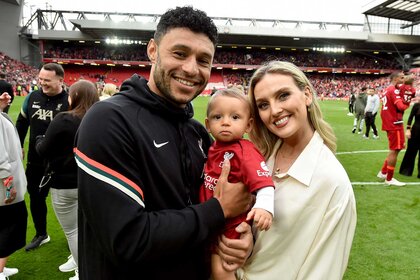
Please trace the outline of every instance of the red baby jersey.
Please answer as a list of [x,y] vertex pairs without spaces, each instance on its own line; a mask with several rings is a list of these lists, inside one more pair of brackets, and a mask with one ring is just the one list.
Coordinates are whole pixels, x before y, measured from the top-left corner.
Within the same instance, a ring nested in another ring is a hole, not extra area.
[[403,112],[400,112],[397,108],[396,103],[402,101],[399,90],[393,85],[391,85],[386,89],[382,99],[382,108],[381,112],[382,126],[382,130],[386,131],[403,129],[403,121],[402,116]]
[[[231,167],[229,175],[228,181],[232,183],[243,182],[248,188],[249,192],[253,193],[262,188],[270,186],[274,187],[271,175],[262,155],[250,141],[243,139],[233,142],[225,143],[217,141],[209,148],[208,157],[204,170],[204,182],[200,190],[200,201],[203,202],[213,197],[213,193],[222,169],[223,163],[225,159],[229,159]],[[239,216],[226,220],[225,235],[230,238],[238,238],[239,236],[234,229],[237,225],[246,220],[246,212]]]
[[400,84],[399,90],[400,96],[402,100],[404,103],[409,105],[411,101],[411,99],[415,97],[416,93],[416,92],[415,88],[409,85],[403,84],[401,86]]

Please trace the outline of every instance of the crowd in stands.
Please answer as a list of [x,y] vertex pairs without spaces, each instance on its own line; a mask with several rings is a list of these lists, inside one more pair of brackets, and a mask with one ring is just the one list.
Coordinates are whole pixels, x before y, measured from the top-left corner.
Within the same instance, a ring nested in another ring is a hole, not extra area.
[[[389,84],[388,76],[382,76],[352,75],[338,74],[340,75],[332,74],[316,74],[306,73],[315,88],[318,95],[328,98],[348,98],[352,93],[356,93],[360,92],[362,87],[373,88],[380,92]],[[252,75],[252,71],[224,71],[228,73],[223,73],[224,81],[224,85],[242,85],[246,90],[250,78]]]
[[36,68],[25,64],[8,56],[0,51],[0,72],[6,73],[6,81],[12,84],[14,89],[17,94],[24,94],[29,92],[32,85],[34,85],[33,80],[36,83],[38,72]]
[[[290,50],[280,50],[268,49],[264,50],[254,49],[221,49],[217,48],[213,64],[259,65],[264,64],[264,62],[275,60],[289,61],[301,67],[311,67],[348,68],[379,69],[398,69],[400,66],[394,56],[389,54],[374,54],[371,52],[357,53],[353,52],[349,53],[326,53],[310,50],[306,51],[298,49],[294,51]],[[148,61],[145,45],[121,45],[117,47],[111,45],[75,46],[69,47],[65,46],[54,46],[46,47],[44,53],[44,57],[51,58],[85,59],[100,60],[144,61]]]
[[[299,66],[305,66],[352,67],[381,69],[382,68],[398,68],[392,59],[384,60],[374,65],[368,58],[354,54],[350,57],[346,54],[337,55],[331,55],[314,52],[310,53],[305,52],[289,54],[277,52],[275,56],[269,52],[254,51],[251,55],[247,50],[230,51],[218,50],[215,59],[214,63],[231,64],[261,64],[270,59],[281,59],[293,62]],[[315,74],[307,73],[320,96],[334,98],[348,97],[351,93],[359,92],[362,87],[371,87],[380,90],[388,84],[387,76],[360,75],[354,74]],[[44,55],[56,58],[60,58],[110,59],[143,61],[147,60],[146,52],[139,51],[140,45],[126,46],[117,51],[111,48],[82,47],[68,48],[49,48]],[[80,79],[85,79],[102,84],[107,83],[113,83],[119,86],[124,80],[133,74],[122,67],[112,67],[111,72],[104,67],[89,69],[88,66],[74,66],[70,69],[65,66],[66,72],[66,83],[70,85]],[[17,93],[30,91],[37,78],[38,70],[34,68],[0,53],[0,71],[7,73],[7,80],[12,83]],[[253,71],[225,69],[221,71],[224,86],[233,85],[241,85],[246,89]],[[213,72],[220,71],[214,68]],[[141,70],[132,69],[133,72]]]
[[268,61],[275,60],[279,60],[291,62],[300,67],[313,67],[346,68],[379,69],[396,69],[400,68],[399,64],[393,55],[385,54],[381,54],[375,55],[367,53],[325,53],[313,51],[305,51],[301,50],[291,51],[279,50],[281,51],[271,50],[248,50],[236,49],[234,50],[217,50],[214,59],[214,64],[259,65],[263,64]]
[[56,47],[51,47],[44,51],[44,57],[49,58],[56,58],[79,59],[104,60],[131,61],[147,61],[148,59],[145,46],[133,45],[127,45],[123,46],[119,46],[118,48],[109,47],[85,46],[63,47],[55,46]]

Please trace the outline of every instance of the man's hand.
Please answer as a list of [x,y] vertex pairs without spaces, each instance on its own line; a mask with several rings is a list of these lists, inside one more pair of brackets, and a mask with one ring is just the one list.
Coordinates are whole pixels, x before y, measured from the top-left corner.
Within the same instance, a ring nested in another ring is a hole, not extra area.
[[237,225],[236,231],[241,234],[239,239],[230,239],[223,235],[220,237],[218,247],[218,253],[221,258],[224,269],[228,271],[234,271],[241,267],[246,261],[251,254],[253,249],[253,237],[250,225],[243,221],[238,227]]
[[219,202],[223,210],[225,218],[231,218],[236,216],[249,210],[252,206],[252,195],[246,190],[246,186],[242,183],[228,183],[228,177],[230,169],[230,164],[229,160],[225,160],[223,164],[222,171],[215,188],[214,196]]
[[407,129],[405,133],[405,134],[408,140],[409,139],[411,138],[411,130],[409,129]]

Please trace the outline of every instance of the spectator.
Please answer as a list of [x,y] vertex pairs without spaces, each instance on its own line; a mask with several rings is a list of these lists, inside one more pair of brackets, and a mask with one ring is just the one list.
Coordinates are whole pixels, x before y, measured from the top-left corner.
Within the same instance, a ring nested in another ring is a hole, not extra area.
[[377,130],[375,123],[375,119],[380,106],[380,102],[379,97],[376,93],[374,89],[368,89],[367,94],[367,103],[365,109],[365,115],[366,131],[364,135],[363,134],[363,138],[368,139],[369,139],[369,134],[371,127],[373,130],[373,136],[374,140],[379,138]]
[[114,84],[108,83],[106,84],[105,84],[103,88],[101,93],[100,100],[104,100],[114,95],[118,90],[117,91],[117,86]]
[[[95,102],[99,101],[95,85],[89,81],[81,80],[72,85],[69,90],[69,111],[58,114],[51,122],[44,136],[37,136],[36,149],[40,156],[47,160],[48,164],[54,172],[53,181],[51,188],[51,196],[53,208],[59,222],[64,232],[74,261],[77,265],[78,261],[77,238],[78,238],[77,213],[78,208],[77,181],[77,167],[73,153],[74,141],[76,133],[82,119],[86,112]],[[74,280],[78,279],[76,269],[76,276],[70,279]]]
[[6,74],[2,72],[0,72],[0,94],[7,92],[11,98],[10,101],[10,102],[3,110],[4,113],[8,113],[10,106],[14,99],[14,93],[12,85],[8,82],[6,80]]
[[362,130],[363,130],[364,120],[365,109],[367,100],[366,90],[367,88],[366,87],[362,87],[361,91],[356,97],[356,98],[354,106],[354,112],[355,116],[353,126],[352,133],[355,133],[358,128],[358,134],[361,134]]
[[48,194],[48,188],[38,189],[46,167],[43,159],[37,153],[35,149],[36,137],[39,135],[44,135],[50,123],[57,114],[68,109],[68,94],[63,89],[64,70],[60,64],[49,63],[43,66],[39,73],[39,84],[41,89],[37,91],[32,91],[25,99],[16,123],[16,127],[18,131],[22,148],[23,149],[27,132],[30,127],[29,144],[27,158],[26,175],[28,183],[28,189],[30,201],[30,209],[36,232],[35,236],[29,244],[25,248],[26,252],[32,250],[50,241],[50,237],[47,233],[47,211],[46,198]]
[[[417,165],[417,178],[420,178],[420,103],[415,103],[410,113],[407,124],[407,129],[405,134],[408,140],[407,147],[404,157],[399,170],[400,174],[407,176],[412,176],[415,164],[415,160],[417,155],[419,155]],[[414,125],[412,123],[414,118]]]
[[2,220],[0,228],[0,280],[10,279],[8,277],[18,273],[18,269],[5,267],[9,256],[19,249],[25,246],[26,239],[27,219],[27,211],[24,199],[26,188],[26,183],[25,172],[22,161],[22,156],[19,138],[16,130],[7,114],[1,112],[8,103],[3,101],[7,98],[3,94],[0,98],[1,107],[0,111],[0,199],[0,216]]

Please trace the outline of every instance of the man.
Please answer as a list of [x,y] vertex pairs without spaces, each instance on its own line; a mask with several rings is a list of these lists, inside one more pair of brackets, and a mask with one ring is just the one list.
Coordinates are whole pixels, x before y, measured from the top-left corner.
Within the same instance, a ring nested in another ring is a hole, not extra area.
[[349,98],[349,108],[348,106],[349,113],[346,115],[350,116],[353,116],[354,108],[354,103],[356,99],[356,97],[353,91],[352,91]]
[[30,209],[36,232],[35,236],[29,244],[24,248],[27,251],[35,249],[51,240],[47,233],[47,211],[46,198],[48,194],[48,189],[44,188],[40,190],[39,185],[45,170],[44,160],[38,155],[35,149],[36,137],[40,135],[44,135],[50,123],[57,113],[68,110],[68,95],[63,88],[64,70],[60,64],[50,63],[44,65],[40,71],[38,79],[41,89],[30,93],[26,97],[24,101],[19,115],[16,124],[22,147],[23,149],[28,128],[30,128],[29,143],[27,158],[26,175],[28,183],[27,187],[30,199]]
[[[238,205],[244,212],[250,202],[241,183],[232,185],[227,182],[229,167],[228,160],[216,185],[215,198],[198,205],[198,191],[203,180],[202,173],[211,141],[206,129],[192,118],[193,114],[191,101],[203,91],[209,79],[217,40],[217,30],[211,19],[204,13],[191,7],[178,7],[162,15],[153,39],[148,43],[147,52],[152,64],[150,80],[134,75],[122,85],[120,93],[93,106],[83,119],[76,138],[75,156],[79,166],[79,279],[172,279],[197,280],[209,278],[208,254],[206,263],[205,250],[207,238],[222,229],[226,218],[240,213],[233,211]],[[240,224],[238,232],[245,231],[240,239],[226,242],[219,246],[224,265],[232,271],[244,262],[252,247],[252,237],[248,224]]]
[[355,133],[358,127],[358,134],[362,134],[361,133],[363,129],[364,121],[364,113],[366,105],[367,99],[366,91],[367,87],[362,87],[361,91],[356,97],[356,99],[354,103],[354,115],[355,115],[352,133]]
[[368,139],[369,139],[369,134],[371,127],[373,130],[373,136],[374,140],[379,138],[377,130],[375,123],[375,119],[380,106],[380,100],[374,89],[370,88],[367,92],[367,103],[365,109],[365,115],[366,131],[364,135],[363,134],[363,138]]
[[14,93],[12,85],[8,82],[6,80],[6,74],[2,72],[0,74],[0,95],[5,92],[7,92],[10,97],[10,102],[3,110],[4,113],[8,113],[8,111],[10,107],[10,105],[13,101],[14,97]]
[[405,137],[402,117],[404,112],[408,107],[409,105],[404,104],[398,91],[395,86],[402,83],[404,79],[404,75],[403,72],[395,72],[390,75],[391,84],[386,89],[382,99],[382,108],[381,112],[382,126],[382,130],[387,132],[389,147],[389,152],[387,157],[385,160],[381,170],[377,175],[378,178],[385,179],[385,184],[396,186],[404,186],[405,183],[400,182],[393,177],[398,155],[401,150],[405,147]]

